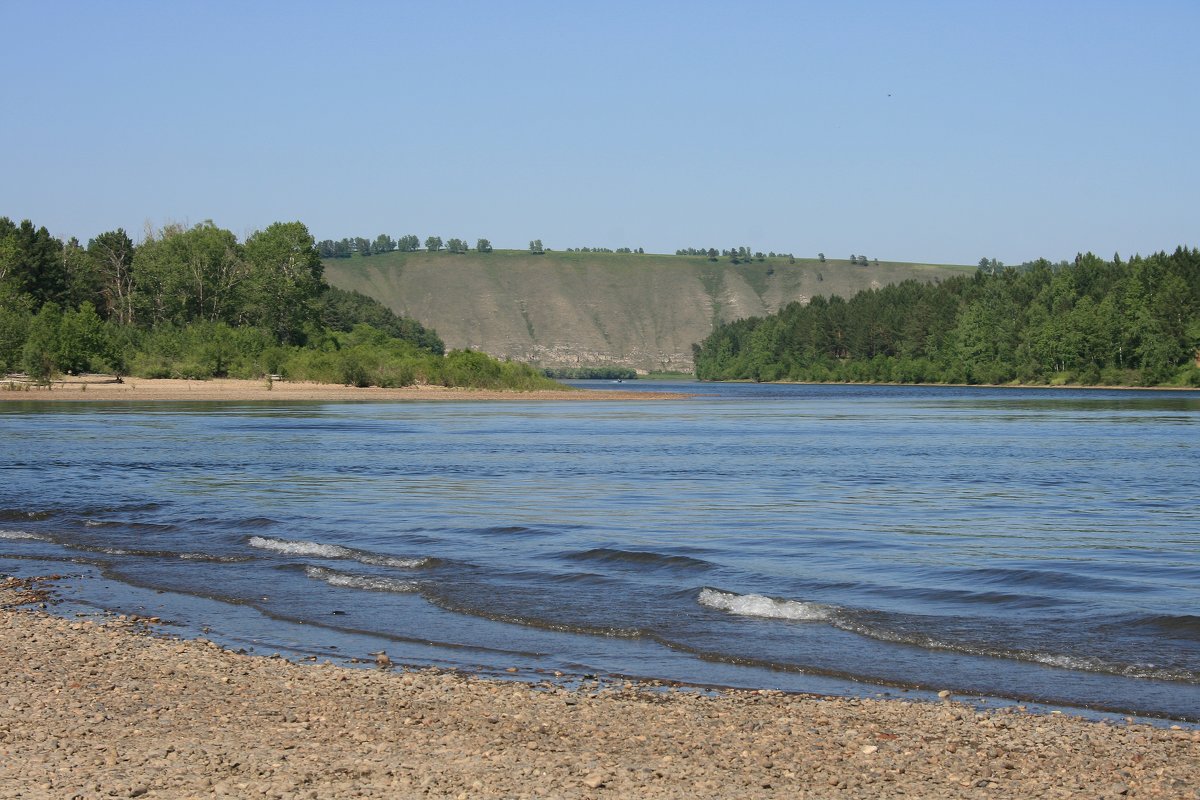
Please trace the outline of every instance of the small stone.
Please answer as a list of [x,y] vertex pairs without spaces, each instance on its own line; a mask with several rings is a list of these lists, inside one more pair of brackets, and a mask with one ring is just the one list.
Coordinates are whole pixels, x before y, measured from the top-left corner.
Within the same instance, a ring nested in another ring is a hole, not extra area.
[[878,746],[872,745],[862,746],[861,751],[862,753],[868,755],[872,754],[878,751]]
[[942,690],[938,692],[938,697],[944,700],[952,696],[952,692],[948,690]]
[[583,784],[589,788],[596,789],[605,785],[606,781],[605,777],[598,773],[593,773],[583,780]]

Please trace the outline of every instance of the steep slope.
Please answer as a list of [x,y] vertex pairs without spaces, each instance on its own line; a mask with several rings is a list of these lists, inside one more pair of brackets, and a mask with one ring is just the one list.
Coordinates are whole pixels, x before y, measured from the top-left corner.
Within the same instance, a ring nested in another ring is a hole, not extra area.
[[793,301],[806,302],[817,294],[850,296],[860,290],[913,278],[926,281],[974,269],[970,267],[884,262],[864,267],[847,262],[776,258],[733,265],[727,258],[713,263],[703,257],[552,252],[537,256],[523,251],[498,251],[486,254],[398,253],[324,261],[327,282],[340,288],[362,292],[436,330],[449,348],[468,348],[545,366],[623,365],[642,370],[692,370],[692,345],[708,335],[716,322],[770,313]]

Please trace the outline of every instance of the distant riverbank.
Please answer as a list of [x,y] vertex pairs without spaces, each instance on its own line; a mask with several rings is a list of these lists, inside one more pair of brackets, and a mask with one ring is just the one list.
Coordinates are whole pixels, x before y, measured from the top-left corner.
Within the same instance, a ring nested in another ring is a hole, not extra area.
[[259,380],[219,379],[205,380],[124,378],[119,384],[114,377],[104,374],[62,378],[43,385],[12,381],[0,382],[0,401],[93,401],[189,402],[226,401],[387,401],[541,400],[552,401],[645,400],[678,398],[684,395],[661,392],[592,391],[565,387],[561,389],[524,392],[512,390],[492,390],[423,385],[394,388],[367,387],[361,388],[335,384]]

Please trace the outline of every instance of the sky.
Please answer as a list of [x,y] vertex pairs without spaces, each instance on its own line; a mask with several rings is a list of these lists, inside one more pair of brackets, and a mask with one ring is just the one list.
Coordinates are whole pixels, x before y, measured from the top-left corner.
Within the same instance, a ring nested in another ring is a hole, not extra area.
[[650,253],[709,247],[946,263],[1072,258],[1079,251],[1124,255],[1200,245],[1200,88],[1200,2],[1179,1],[727,2],[278,2],[77,2],[0,0],[5,29],[0,96],[0,214],[84,240],[121,226],[138,239],[147,225],[210,220],[243,236],[277,221],[302,220],[317,239],[434,234],[521,248],[536,237],[549,247],[643,247]]

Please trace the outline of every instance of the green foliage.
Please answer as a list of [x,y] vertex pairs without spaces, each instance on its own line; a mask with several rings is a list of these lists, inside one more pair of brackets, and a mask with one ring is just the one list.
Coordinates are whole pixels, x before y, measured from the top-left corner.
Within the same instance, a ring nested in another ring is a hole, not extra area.
[[22,364],[26,373],[35,380],[44,381],[52,377],[58,370],[59,348],[59,332],[62,322],[62,314],[56,303],[50,302],[44,304],[30,322],[23,350]]
[[0,282],[11,284],[16,291],[30,296],[37,307],[50,302],[62,304],[68,300],[68,278],[66,265],[62,257],[63,243],[52,237],[45,227],[36,228],[30,220],[24,220],[18,226],[6,217],[0,217]]
[[134,303],[143,326],[184,325],[195,320],[237,322],[243,308],[249,269],[235,235],[207,221],[191,228],[175,225],[168,226],[156,235],[152,235],[135,251],[132,269],[137,278],[137,288]]
[[132,266],[135,249],[132,241],[123,229],[102,233],[88,243],[87,250],[99,287],[98,293],[103,301],[104,316],[123,325],[131,325],[134,321],[133,303],[134,285]]
[[109,350],[107,329],[90,301],[84,301],[77,309],[69,310],[63,313],[59,326],[56,359],[56,366],[59,371],[77,374],[102,367],[101,361]]
[[246,241],[244,250],[247,267],[246,287],[242,296],[244,306],[237,315],[237,322],[267,329],[281,342],[302,343],[306,327],[317,319],[313,301],[324,289],[322,278],[323,266],[311,235],[301,222],[273,224],[255,233]]
[[444,352],[444,344],[436,332],[409,318],[398,316],[379,301],[357,292],[341,290],[335,287],[327,287],[317,306],[317,311],[322,325],[335,331],[350,332],[358,323],[366,323],[396,338],[410,342],[419,348],[440,355]]
[[[260,378],[277,373],[298,380],[346,383],[357,386],[403,386],[418,383],[517,389],[549,388],[557,385],[525,365],[502,363],[482,353],[463,351],[444,356],[444,345],[437,333],[361,294],[331,288],[323,281],[322,251],[333,257],[355,250],[361,255],[418,249],[417,236],[316,242],[301,222],[275,223],[240,243],[232,233],[206,221],[191,228],[169,224],[136,248],[122,229],[101,234],[83,248],[73,239],[65,245],[27,221],[18,226],[0,217],[0,369],[24,368],[31,377],[45,381],[57,373],[104,369],[143,377],[212,378],[217,377]],[[440,237],[429,237],[428,246],[435,251],[442,246]],[[454,239],[450,249],[466,251],[466,241]]]
[[630,368],[610,366],[603,367],[576,367],[546,368],[542,370],[542,374],[549,378],[560,380],[633,380],[637,378],[637,372]]
[[703,380],[891,381],[1001,384],[1005,383],[1186,385],[1192,380],[1191,361],[1200,351],[1200,250],[1177,249],[1174,253],[1105,262],[1090,254],[1080,256],[1074,264],[1056,268],[1043,260],[1014,271],[986,258],[973,278],[957,277],[933,285],[910,281],[857,294],[849,300],[816,298],[809,305],[791,304],[769,317],[744,319],[718,326],[695,350],[696,375]]

